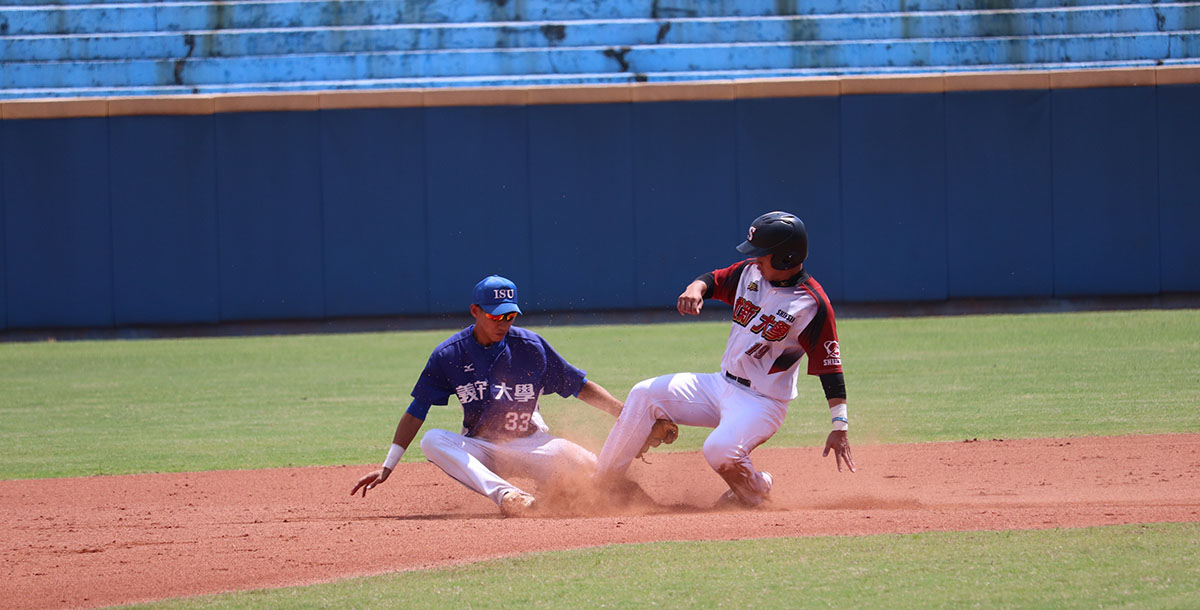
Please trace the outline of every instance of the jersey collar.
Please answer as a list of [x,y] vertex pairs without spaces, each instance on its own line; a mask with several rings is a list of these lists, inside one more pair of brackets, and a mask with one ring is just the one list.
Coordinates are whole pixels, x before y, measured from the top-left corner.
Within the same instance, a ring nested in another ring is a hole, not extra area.
[[512,334],[511,329],[499,342],[486,346],[482,345],[474,333],[474,329],[475,325],[472,325],[466,329],[469,335],[470,343],[476,348],[483,351],[485,353],[491,353],[498,348],[502,348],[506,345],[508,336]]
[[770,282],[771,286],[780,288],[793,287],[805,281],[810,277],[806,270],[802,268],[799,272],[791,277],[781,281],[775,282]]

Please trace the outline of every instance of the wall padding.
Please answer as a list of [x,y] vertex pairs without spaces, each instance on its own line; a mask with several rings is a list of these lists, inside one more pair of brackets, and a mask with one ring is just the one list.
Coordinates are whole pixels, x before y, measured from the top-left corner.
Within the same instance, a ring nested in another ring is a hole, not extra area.
[[576,106],[547,105],[529,107],[529,173],[531,181],[531,238],[533,283],[530,290],[523,290],[523,298],[532,310],[596,310],[625,307],[634,300],[637,271],[633,246],[638,229],[634,221],[631,104],[591,104]]
[[[40,116],[37,104],[0,106],[0,328],[80,327],[368,316],[446,314],[466,318],[472,285],[494,272],[516,280],[527,312],[673,308],[678,294],[695,276],[740,260],[735,250],[753,217],[776,208],[796,212],[811,233],[808,268],[838,302],[938,301],[950,298],[1040,298],[1200,291],[1200,148],[1200,84],[1058,88],[1049,77],[1020,89],[973,91],[936,89],[951,80],[924,79],[922,93],[867,92],[821,91],[807,97],[662,98],[682,91],[659,86],[633,90],[643,101],[618,98],[529,105],[523,91],[456,93],[455,105],[404,104],[387,108],[322,107],[313,96],[283,96],[297,105],[279,108],[280,99],[217,98],[210,109],[187,107],[188,114],[132,114],[122,101],[67,104],[81,116]],[[690,96],[713,94],[716,85],[689,91]]]
[[804,222],[809,235],[810,251],[806,266],[834,301],[841,300],[844,286],[843,257],[839,122],[840,102],[836,96],[803,98],[748,99],[738,101],[738,224],[728,230],[723,241],[731,261],[739,257],[733,248],[744,238],[747,227],[759,214],[777,210],[788,211],[798,215]]
[[539,291],[538,285],[533,282],[530,217],[527,110],[525,106],[469,107],[426,108],[426,150],[429,258],[429,297],[431,310],[466,315],[470,304],[473,284],[492,273],[506,276],[516,282],[522,295]]
[[1164,292],[1200,291],[1200,220],[1200,140],[1200,121],[1196,112],[1200,105],[1200,84],[1158,87],[1158,163],[1159,173],[1161,252],[1161,287]]
[[842,168],[842,188],[844,208],[843,243],[846,301],[944,300],[948,295],[947,276],[947,230],[944,96],[940,94],[845,96],[841,98]]
[[699,274],[732,264],[739,255],[732,250],[743,230],[737,207],[736,166],[736,106],[730,102],[698,101],[683,102],[640,103],[633,106],[634,201],[636,270],[636,296],[631,305],[637,307],[673,307],[680,292]]
[[280,113],[233,113],[216,115],[217,175],[222,320],[320,318],[324,316],[323,250],[321,201],[320,112],[284,112]]
[[328,317],[383,315],[399,312],[429,314],[429,245],[426,240],[427,220],[425,194],[424,123],[422,110],[413,108],[324,111],[321,117],[321,181],[323,209],[325,304]]
[[6,219],[8,326],[14,328],[51,326],[68,327],[111,326],[113,322],[108,121],[102,117],[55,120],[19,120],[6,122],[3,142]]
[[1109,294],[1156,294],[1160,292],[1158,185],[1155,88],[1143,87],[1102,88],[1052,91],[1053,203],[1053,236],[1056,297]]
[[114,305],[116,324],[155,323],[214,323],[219,321],[218,236],[216,182],[216,156],[212,116],[114,117],[110,119]]
[[[8,326],[7,317],[8,306],[7,291],[7,267],[6,262],[7,258],[8,242],[6,230],[6,223],[5,172],[5,155],[0,153],[0,332]],[[0,120],[0,143],[4,142],[5,123]]]
[[1053,251],[1051,203],[1050,92],[1040,91],[953,92],[946,95],[948,251],[949,296],[956,298],[987,297],[1043,297],[1053,292]]

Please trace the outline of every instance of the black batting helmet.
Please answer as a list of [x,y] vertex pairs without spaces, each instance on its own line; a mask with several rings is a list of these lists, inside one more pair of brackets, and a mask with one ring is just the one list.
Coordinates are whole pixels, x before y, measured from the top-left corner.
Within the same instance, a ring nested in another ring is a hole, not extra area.
[[737,246],[737,250],[741,253],[757,257],[772,253],[771,266],[778,270],[790,269],[798,266],[806,260],[808,252],[808,240],[805,225],[798,217],[786,212],[776,211],[764,214],[755,219],[749,229],[747,240]]

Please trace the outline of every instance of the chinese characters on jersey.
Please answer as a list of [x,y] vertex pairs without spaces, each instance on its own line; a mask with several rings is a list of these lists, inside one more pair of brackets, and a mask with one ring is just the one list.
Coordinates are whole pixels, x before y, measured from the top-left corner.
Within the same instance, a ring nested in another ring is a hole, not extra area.
[[[509,386],[503,381],[497,384],[491,384],[492,398],[518,402],[526,402],[536,398],[533,384],[515,384],[515,386]],[[486,381],[478,380],[472,383],[460,385],[455,388],[456,393],[461,404],[467,404],[485,398],[490,384]]]

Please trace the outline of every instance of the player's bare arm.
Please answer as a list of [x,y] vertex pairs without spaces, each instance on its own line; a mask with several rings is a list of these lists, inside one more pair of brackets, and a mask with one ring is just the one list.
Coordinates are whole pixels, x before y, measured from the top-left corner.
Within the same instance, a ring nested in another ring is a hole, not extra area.
[[[400,419],[393,437],[393,444],[398,445],[406,451],[410,445],[423,424],[424,420],[406,412]],[[365,497],[367,490],[371,489],[387,480],[393,470],[385,466],[369,473],[360,478],[351,491],[353,497],[361,488],[363,497]]]
[[708,287],[703,281],[695,280],[685,288],[682,294],[678,297],[677,304],[678,311],[683,315],[698,315],[703,307],[704,295]]
[[[856,467],[852,456],[848,438],[848,432],[845,430],[832,430],[828,436],[822,456],[827,457],[831,449],[833,450],[839,473],[843,471],[843,462],[851,472],[856,472]],[[839,405],[845,405],[845,399],[838,398],[828,400],[831,409]]]
[[614,397],[604,388],[595,382],[587,380],[577,394],[578,398],[584,402],[594,407],[604,411],[614,416],[619,416],[624,404]]

